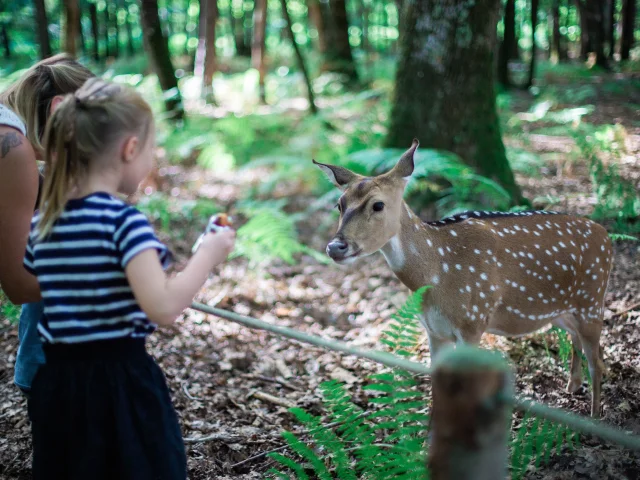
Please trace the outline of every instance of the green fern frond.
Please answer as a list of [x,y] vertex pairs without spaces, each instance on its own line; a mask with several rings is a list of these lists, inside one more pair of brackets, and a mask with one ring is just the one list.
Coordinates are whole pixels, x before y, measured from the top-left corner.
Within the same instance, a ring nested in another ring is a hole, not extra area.
[[[303,467],[293,460],[279,453],[275,452],[268,454],[268,457],[274,460],[279,463],[283,466],[292,470],[298,480],[309,480],[309,477],[306,473]],[[288,479],[291,478],[278,471],[270,471],[269,473],[275,474],[280,478]]]
[[630,235],[622,234],[610,233],[609,236],[612,240],[613,241],[630,241],[639,242],[640,240],[639,238]]

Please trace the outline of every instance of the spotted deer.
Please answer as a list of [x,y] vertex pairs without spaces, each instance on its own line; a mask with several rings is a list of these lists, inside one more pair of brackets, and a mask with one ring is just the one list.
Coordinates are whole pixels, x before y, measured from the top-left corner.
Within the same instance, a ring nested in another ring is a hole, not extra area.
[[612,244],[605,229],[588,219],[545,211],[511,212],[470,212],[427,223],[420,220],[403,200],[404,189],[414,169],[414,155],[419,143],[416,139],[390,172],[374,177],[364,177],[341,167],[314,162],[343,193],[338,202],[340,217],[337,232],[326,248],[327,254],[337,263],[345,265],[380,250],[395,275],[411,290],[415,291],[425,285],[431,285],[424,295],[422,323],[426,329],[432,359],[444,344],[455,342],[478,343],[485,332],[505,336],[520,336],[534,332],[551,323],[569,332],[573,345],[570,379],[566,390],[573,393],[582,385],[581,350],[585,352],[593,384],[591,416],[599,416],[601,384],[604,368],[599,343],[603,321],[604,298],[612,261]]

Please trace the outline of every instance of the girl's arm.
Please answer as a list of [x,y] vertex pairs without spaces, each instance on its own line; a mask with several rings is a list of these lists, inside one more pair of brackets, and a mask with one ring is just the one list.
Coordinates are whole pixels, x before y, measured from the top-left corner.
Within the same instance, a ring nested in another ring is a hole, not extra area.
[[12,303],[21,304],[41,300],[40,291],[36,278],[25,270],[23,263],[30,227],[38,192],[38,171],[34,152],[29,142],[23,135],[13,128],[0,126],[0,286]]
[[230,230],[211,234],[207,234],[196,252],[191,258],[184,270],[176,276],[168,278],[162,269],[156,249],[144,250],[129,261],[125,268],[126,275],[135,297],[142,309],[152,322],[162,325],[171,324],[191,302],[206,280],[208,275],[215,266],[223,262],[231,251],[235,240],[235,232]]

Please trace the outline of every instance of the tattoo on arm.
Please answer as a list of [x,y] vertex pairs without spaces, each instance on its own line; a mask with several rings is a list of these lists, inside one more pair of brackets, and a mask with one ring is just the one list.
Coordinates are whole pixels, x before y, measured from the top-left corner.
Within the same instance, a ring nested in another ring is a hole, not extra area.
[[22,144],[20,137],[14,132],[10,132],[5,134],[0,134],[0,158],[4,158],[9,152],[13,148],[18,146]]

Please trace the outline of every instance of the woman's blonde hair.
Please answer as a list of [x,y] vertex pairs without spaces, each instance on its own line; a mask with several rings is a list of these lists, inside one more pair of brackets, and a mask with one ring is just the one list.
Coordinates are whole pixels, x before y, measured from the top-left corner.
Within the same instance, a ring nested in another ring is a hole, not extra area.
[[140,148],[145,145],[152,128],[153,121],[152,110],[146,101],[134,89],[95,78],[91,78],[74,94],[67,95],[53,113],[48,121],[44,139],[45,178],[40,203],[40,219],[37,227],[39,240],[47,236],[64,209],[70,191],[76,188],[88,171],[91,162],[103,157],[126,135],[138,135]]
[[54,97],[75,92],[94,74],[67,54],[59,54],[41,61],[31,67],[12,85],[0,95],[0,103],[4,104],[20,116],[27,126],[27,138],[37,153],[43,155],[42,143],[46,123]]

